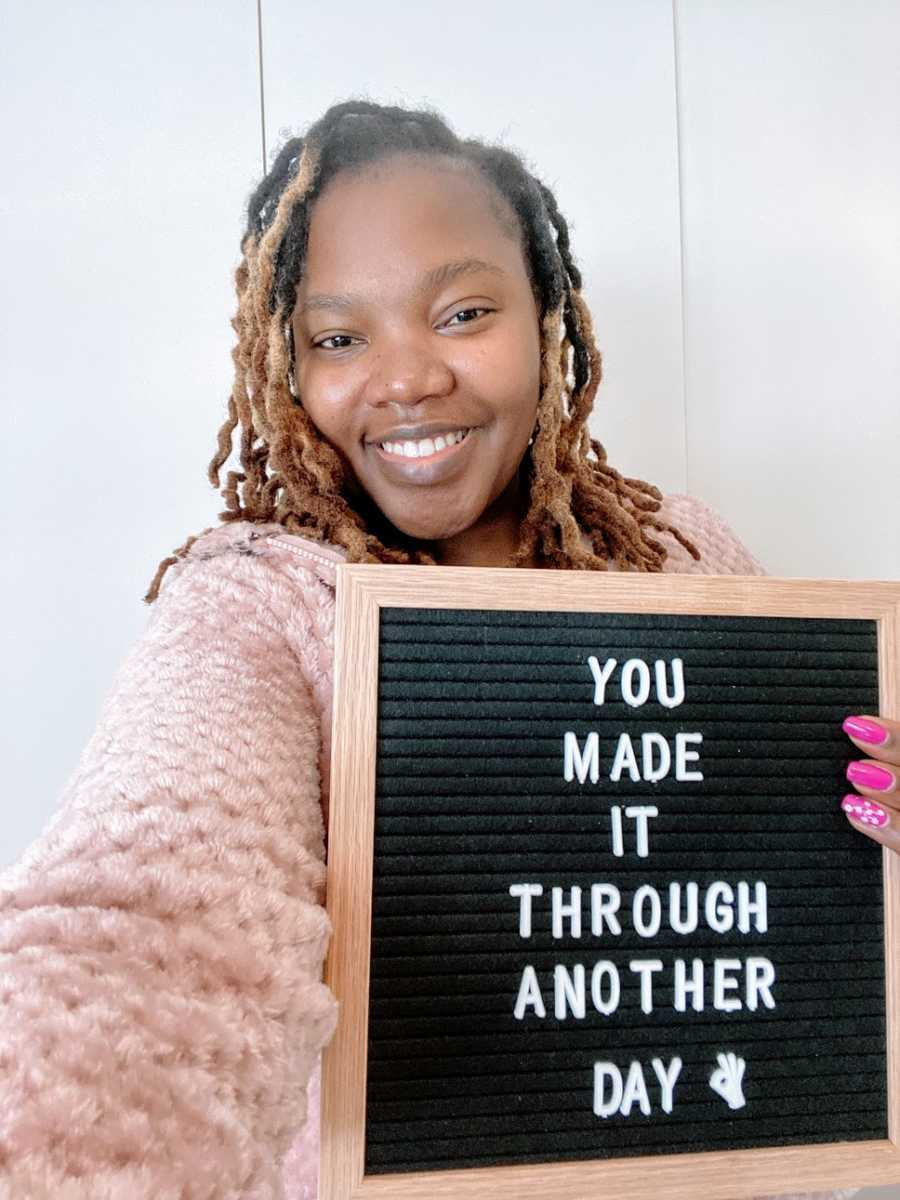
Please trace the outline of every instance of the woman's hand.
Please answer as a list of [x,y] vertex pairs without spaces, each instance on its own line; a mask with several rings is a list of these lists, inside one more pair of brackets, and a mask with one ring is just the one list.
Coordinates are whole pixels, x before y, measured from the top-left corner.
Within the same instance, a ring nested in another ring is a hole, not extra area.
[[848,717],[843,724],[843,729],[861,752],[861,756],[847,767],[847,778],[858,791],[844,796],[841,806],[854,827],[896,852],[900,852],[900,722],[873,716],[861,715]]

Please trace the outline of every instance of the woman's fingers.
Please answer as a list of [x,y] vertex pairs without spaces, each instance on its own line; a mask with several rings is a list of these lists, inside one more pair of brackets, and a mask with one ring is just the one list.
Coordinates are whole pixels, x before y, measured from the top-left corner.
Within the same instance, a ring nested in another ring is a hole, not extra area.
[[848,821],[863,834],[900,854],[900,722],[864,713],[857,716],[849,716],[844,722],[844,731],[865,755],[847,766],[847,778],[858,791],[845,797],[840,802]]
[[900,723],[884,719],[865,716],[851,716],[844,721],[843,727],[857,746],[864,751],[867,756],[853,761],[847,766],[846,775],[848,780],[861,794],[877,799],[885,799],[889,805],[900,807]]
[[850,763],[847,769],[847,778],[857,792],[844,796],[841,808],[853,825],[867,836],[900,853],[900,722],[865,714],[846,718],[842,727],[864,756]]
[[847,717],[843,724],[844,731],[867,757],[900,767],[900,722],[876,716],[863,715]]
[[846,769],[846,778],[863,794],[872,796],[877,799],[891,797],[891,803],[900,804],[900,798],[897,794],[900,777],[900,768],[896,768],[889,764],[871,759],[863,759],[851,762]]
[[842,801],[841,806],[852,825],[873,840],[896,852],[900,852],[900,812],[880,802],[855,794],[847,794]]

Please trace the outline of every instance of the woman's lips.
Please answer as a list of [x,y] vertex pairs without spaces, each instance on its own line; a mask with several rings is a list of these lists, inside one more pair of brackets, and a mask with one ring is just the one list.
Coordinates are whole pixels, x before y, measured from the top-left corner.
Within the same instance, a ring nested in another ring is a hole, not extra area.
[[380,468],[386,477],[396,482],[428,485],[442,481],[453,474],[464,464],[469,453],[468,448],[478,430],[472,427],[462,440],[424,457],[412,458],[389,453],[377,443],[371,443],[368,448],[374,451]]

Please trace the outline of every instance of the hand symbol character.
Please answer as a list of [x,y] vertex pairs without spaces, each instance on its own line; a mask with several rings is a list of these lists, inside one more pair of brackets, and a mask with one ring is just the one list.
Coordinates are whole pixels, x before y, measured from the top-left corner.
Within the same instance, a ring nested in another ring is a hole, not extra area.
[[709,1082],[710,1087],[726,1100],[731,1109],[737,1109],[743,1107],[746,1103],[742,1090],[741,1082],[744,1074],[746,1064],[744,1059],[736,1057],[733,1053],[720,1053],[716,1056],[720,1067],[711,1074]]

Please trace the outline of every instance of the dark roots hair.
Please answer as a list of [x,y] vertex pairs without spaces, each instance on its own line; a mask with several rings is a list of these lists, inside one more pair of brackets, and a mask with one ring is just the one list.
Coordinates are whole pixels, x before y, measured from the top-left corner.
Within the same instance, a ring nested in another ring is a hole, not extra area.
[[[513,566],[533,561],[555,568],[606,569],[611,561],[620,569],[660,572],[668,552],[651,531],[667,530],[698,560],[699,551],[680,531],[655,517],[663,500],[659,489],[641,480],[626,478],[609,466],[602,443],[590,438],[587,423],[602,372],[589,311],[581,293],[582,277],[570,251],[568,227],[551,190],[532,174],[518,155],[503,147],[458,137],[438,114],[353,100],[333,106],[301,136],[288,140],[248,202],[248,218],[235,277],[239,308],[231,323],[238,340],[232,354],[236,377],[207,477],[228,505],[219,521],[278,522],[288,530],[344,547],[351,562],[435,563],[428,551],[347,493],[340,457],[320,434],[292,390],[293,341],[290,323],[306,253],[311,211],[317,197],[340,171],[358,169],[395,154],[450,158],[474,170],[504,197],[518,219],[525,262],[539,305],[541,325],[541,389],[534,435],[522,464],[529,498]],[[152,604],[166,572],[208,528],[162,560],[144,600]],[[232,451],[232,433],[240,423],[240,471],[229,471],[224,488],[218,474]]]

